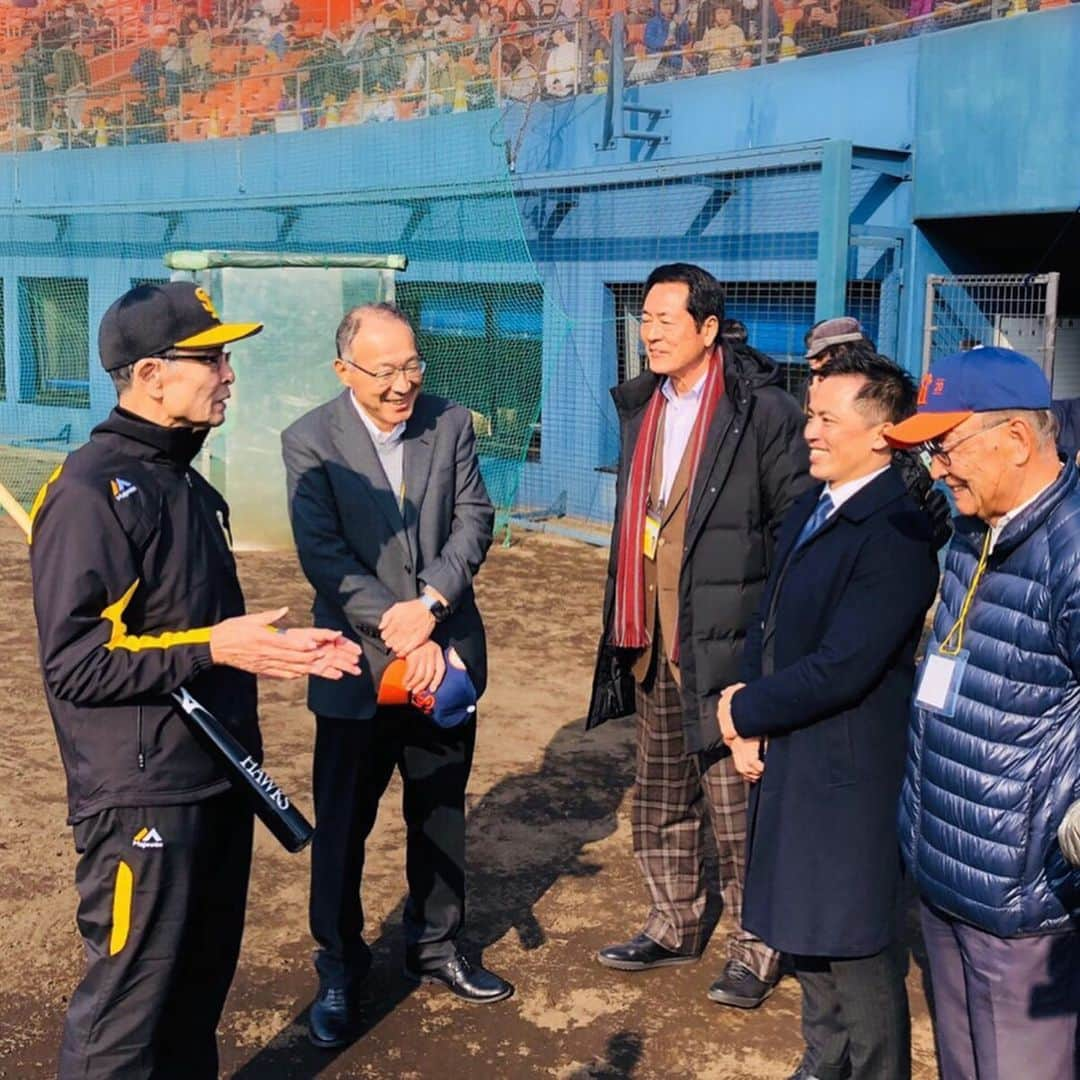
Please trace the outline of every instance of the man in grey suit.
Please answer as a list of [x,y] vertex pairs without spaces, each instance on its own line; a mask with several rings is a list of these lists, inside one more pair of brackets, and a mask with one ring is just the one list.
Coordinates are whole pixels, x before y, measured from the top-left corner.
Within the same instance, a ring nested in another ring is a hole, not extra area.
[[323,626],[335,628],[364,646],[362,675],[338,681],[310,679],[308,702],[317,720],[313,784],[317,828],[312,845],[311,928],[319,948],[315,957],[320,989],[309,1016],[309,1036],[318,1047],[343,1046],[357,1029],[357,990],[372,962],[364,939],[360,891],[365,841],[374,823],[380,799],[396,766],[402,775],[407,833],[406,974],[417,980],[442,983],[470,1002],[493,1002],[511,995],[512,985],[463,957],[455,944],[464,922],[465,842],[464,797],[475,741],[475,714],[456,726],[442,727],[415,707],[378,704],[379,681],[394,658],[404,658],[404,689],[435,692],[446,675],[446,656],[462,660],[478,696],[486,684],[485,634],[471,584],[492,540],[494,512],[478,468],[470,414],[465,408],[421,392],[424,367],[408,319],[392,305],[364,305],[348,312],[337,330],[335,370],[346,390],[296,421],[282,435],[291,520],[301,566],[316,592],[314,606]]

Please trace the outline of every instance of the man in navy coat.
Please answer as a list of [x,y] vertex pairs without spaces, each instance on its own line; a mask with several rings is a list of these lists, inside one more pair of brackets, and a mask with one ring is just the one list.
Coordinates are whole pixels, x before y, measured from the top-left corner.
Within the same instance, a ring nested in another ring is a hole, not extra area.
[[898,930],[900,866],[894,823],[904,763],[906,726],[920,632],[937,587],[938,569],[929,518],[907,492],[883,432],[915,411],[916,391],[909,376],[889,360],[873,355],[829,362],[811,384],[806,431],[812,476],[822,482],[797,499],[781,529],[774,567],[764,592],[760,615],[748,635],[744,666],[747,683],[728,688],[717,707],[720,728],[742,774],[755,783],[751,793],[744,926],[792,958],[803,993],[804,1058],[794,1076],[800,1080],[906,1080],[910,1075],[910,1027]]

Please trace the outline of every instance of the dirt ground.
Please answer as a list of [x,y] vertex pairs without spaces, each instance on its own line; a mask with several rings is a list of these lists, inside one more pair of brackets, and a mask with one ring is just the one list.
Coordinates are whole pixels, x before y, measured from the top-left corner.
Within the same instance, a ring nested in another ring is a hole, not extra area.
[[[413,989],[402,977],[403,832],[399,787],[391,787],[369,846],[364,899],[376,958],[365,1031],[343,1052],[316,1051],[305,1039],[304,1013],[315,988],[306,918],[308,855],[289,856],[259,825],[246,933],[238,972],[220,1029],[223,1074],[242,1078],[491,1076],[498,1080],[529,1077],[742,1080],[789,1077],[800,1057],[799,993],[790,977],[757,1012],[746,1013],[711,1004],[704,994],[722,962],[717,942],[695,966],[637,974],[612,973],[596,965],[594,951],[639,929],[647,903],[631,857],[628,796],[632,777],[632,727],[624,721],[586,735],[582,726],[598,624],[604,552],[548,536],[520,534],[511,548],[494,550],[478,581],[479,600],[489,628],[492,679],[482,706],[476,759],[469,788],[469,949],[517,985],[513,999],[490,1007],[468,1006],[439,988]],[[52,1077],[65,1004],[81,970],[81,949],[75,925],[74,853],[65,817],[62,772],[42,693],[35,652],[25,544],[8,519],[0,519],[0,692],[6,704],[0,730],[0,941],[0,1077]],[[310,815],[310,758],[314,730],[301,685],[264,682],[261,695],[267,764]],[[310,595],[291,554],[243,554],[239,566],[251,609],[289,603],[295,625],[304,622]],[[933,1047],[917,947],[909,972],[916,1078],[935,1077]]]

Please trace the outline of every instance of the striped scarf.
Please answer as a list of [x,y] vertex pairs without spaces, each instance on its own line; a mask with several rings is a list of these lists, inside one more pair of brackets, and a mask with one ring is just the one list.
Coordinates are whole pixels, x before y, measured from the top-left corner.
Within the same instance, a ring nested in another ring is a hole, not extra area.
[[[643,537],[656,439],[666,400],[658,384],[649,402],[635,446],[628,479],[618,539],[614,618],[611,639],[615,646],[640,649],[647,646]],[[692,493],[697,469],[708,430],[724,390],[723,356],[717,348],[711,360],[698,411],[687,449],[691,455],[688,492]],[[673,643],[672,660],[678,661],[679,646],[677,641]]]

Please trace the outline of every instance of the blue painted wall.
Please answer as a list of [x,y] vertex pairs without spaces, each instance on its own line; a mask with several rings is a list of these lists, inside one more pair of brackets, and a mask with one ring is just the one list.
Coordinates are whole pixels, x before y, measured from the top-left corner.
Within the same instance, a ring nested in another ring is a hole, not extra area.
[[672,109],[670,121],[661,121],[657,130],[670,135],[670,145],[661,147],[650,157],[628,142],[609,152],[597,152],[594,146],[601,133],[603,100],[598,96],[585,96],[568,102],[533,108],[517,161],[517,172],[561,170],[648,160],[655,162],[825,139],[844,139],[863,145],[892,148],[910,147],[914,137],[917,62],[921,38],[896,43],[681,81],[639,87],[628,91],[627,100],[642,106]]
[[914,214],[917,219],[1076,210],[1080,200],[1080,7],[1074,5],[1025,17],[1008,19],[922,38],[918,59]]
[[[10,208],[156,207],[203,202],[208,205],[239,204],[282,195],[317,196],[390,186],[438,186],[501,176],[505,170],[502,141],[491,142],[491,128],[499,114],[480,111],[403,124],[381,124],[207,142],[0,155],[0,214]],[[374,171],[370,162],[397,162],[393,175]],[[467,149],[467,154],[447,150],[459,146]],[[431,137],[432,126],[438,127],[439,137]]]

